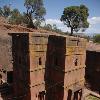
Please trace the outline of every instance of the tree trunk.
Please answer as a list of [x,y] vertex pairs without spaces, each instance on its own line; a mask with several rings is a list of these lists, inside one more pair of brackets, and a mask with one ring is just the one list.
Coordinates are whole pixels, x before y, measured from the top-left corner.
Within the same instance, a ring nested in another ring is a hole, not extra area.
[[28,28],[32,28],[36,29],[36,28],[33,22],[32,14],[30,13],[28,14],[27,15],[29,19],[29,22],[27,26]]
[[30,28],[35,28],[32,18],[31,20],[30,18],[28,26]]
[[73,34],[73,27],[71,27],[71,32],[70,36],[74,35]]

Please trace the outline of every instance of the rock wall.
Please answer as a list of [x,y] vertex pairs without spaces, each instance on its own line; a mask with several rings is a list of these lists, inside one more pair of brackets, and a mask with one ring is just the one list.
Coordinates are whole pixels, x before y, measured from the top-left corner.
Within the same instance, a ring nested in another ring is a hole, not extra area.
[[[14,98],[15,97],[19,100],[36,100],[34,99],[44,100],[42,99],[48,100],[53,98],[53,100],[64,100],[74,98],[78,100],[79,97],[80,99],[82,95],[82,91],[84,84],[85,67],[86,49],[86,40],[82,38],[73,37],[61,35],[53,35],[45,33],[38,33],[33,32],[35,33],[10,33],[12,40],[10,43],[11,49],[11,53],[13,68],[13,80],[11,84],[12,84],[12,90],[10,95],[10,98]],[[10,59],[10,55],[7,59],[8,63]],[[9,96],[5,98],[9,98]]]
[[2,76],[3,80],[7,81],[7,71],[8,71],[12,70],[12,54],[11,49],[12,51],[11,46],[11,37],[5,37],[7,38],[0,37],[0,73]]

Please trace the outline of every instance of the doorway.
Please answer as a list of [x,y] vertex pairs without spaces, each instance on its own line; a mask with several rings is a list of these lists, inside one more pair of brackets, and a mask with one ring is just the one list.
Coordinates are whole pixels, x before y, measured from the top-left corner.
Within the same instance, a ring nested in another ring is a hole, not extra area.
[[38,99],[39,100],[45,100],[45,91],[41,91],[43,92],[39,92]]

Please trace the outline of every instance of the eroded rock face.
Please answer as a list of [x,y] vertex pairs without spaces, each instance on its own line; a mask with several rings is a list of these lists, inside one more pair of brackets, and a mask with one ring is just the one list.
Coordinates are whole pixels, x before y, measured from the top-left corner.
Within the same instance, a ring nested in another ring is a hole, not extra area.
[[8,22],[6,18],[5,20],[5,18],[0,16],[0,24],[7,23]]
[[[37,99],[46,98],[46,100],[52,99],[53,96],[53,100],[65,100],[70,98],[76,98],[76,100],[78,100],[76,96],[80,95],[80,99],[82,94],[82,89],[84,85],[85,66],[86,42],[84,39],[73,37],[57,35],[43,34],[37,32],[35,33],[21,33],[23,34],[17,33],[11,33],[12,38],[13,42],[12,41],[13,63],[13,72],[14,78],[13,82],[14,86],[14,92],[13,92],[17,97],[27,92],[26,97],[21,97],[25,100],[33,100]],[[73,96],[74,93],[74,97]]]
[[87,51],[91,51],[100,52],[100,44],[96,43],[89,43],[91,42],[87,43],[87,49],[86,47]]
[[7,71],[12,70],[12,64],[11,59],[12,61],[12,57],[11,54],[12,56],[11,49],[11,38],[10,37],[4,38],[0,37],[0,74],[1,74],[3,79],[6,81],[8,80],[6,80],[7,76]]
[[[14,84],[13,88],[13,92],[11,95],[13,98],[12,94],[13,94],[18,97],[22,95],[25,97],[20,99],[23,100],[32,100],[44,98],[50,99],[57,100],[66,100],[67,98],[71,98],[74,96],[73,95],[69,93],[73,93],[75,96],[81,93],[82,93],[82,88],[84,85],[85,65],[85,57],[86,51],[85,53],[86,47],[85,49],[86,41],[83,40],[85,39],[80,39],[75,37],[71,37],[57,34],[47,33],[39,33],[38,31],[34,33],[24,33],[20,34],[18,31],[22,31],[26,28],[19,28],[19,30],[18,29],[18,27],[14,26],[5,25],[1,25],[2,29],[0,37],[2,37],[0,40],[0,57],[1,69],[2,76],[4,68],[9,71],[12,70],[12,59],[13,61],[13,84]],[[17,32],[19,33],[11,33],[12,35],[12,40],[8,35],[7,33],[13,32],[11,31]],[[25,93],[27,92],[26,96],[23,95]]]

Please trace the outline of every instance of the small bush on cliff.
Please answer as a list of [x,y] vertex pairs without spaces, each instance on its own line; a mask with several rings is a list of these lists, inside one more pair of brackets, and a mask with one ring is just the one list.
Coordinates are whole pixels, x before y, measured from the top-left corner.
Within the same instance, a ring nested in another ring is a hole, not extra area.
[[93,42],[96,43],[100,43],[100,34],[95,34],[97,35],[93,36]]
[[18,25],[22,23],[23,22],[22,18],[23,20],[23,17],[21,13],[20,13],[18,9],[13,9],[12,13],[11,11],[11,17],[10,15],[9,22],[10,24],[14,24]]

